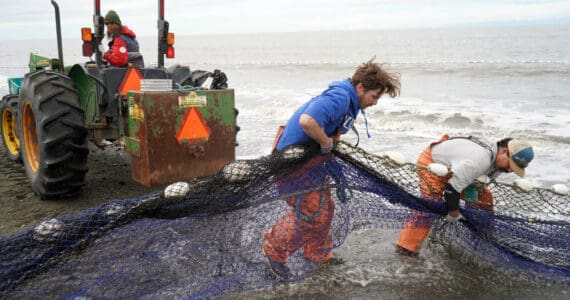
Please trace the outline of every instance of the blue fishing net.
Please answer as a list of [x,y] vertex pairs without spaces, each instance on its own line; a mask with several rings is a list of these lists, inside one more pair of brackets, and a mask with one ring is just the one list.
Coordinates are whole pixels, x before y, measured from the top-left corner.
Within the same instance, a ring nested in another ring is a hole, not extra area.
[[[43,221],[22,232],[0,237],[0,295],[7,298],[68,298],[81,297],[104,298],[213,298],[236,295],[302,280],[314,272],[319,264],[307,259],[309,243],[327,239],[326,252],[342,245],[350,233],[362,229],[400,228],[412,219],[418,224],[430,224],[433,238],[454,238],[456,247],[460,248],[479,264],[487,265],[507,274],[521,274],[548,282],[570,284],[570,198],[539,187],[525,193],[515,186],[493,182],[489,183],[495,200],[493,211],[467,206],[462,206],[462,214],[468,219],[457,224],[446,223],[441,217],[445,212],[443,202],[420,199],[416,165],[395,163],[390,157],[373,155],[341,142],[332,155],[322,156],[314,145],[293,146],[269,156],[251,160],[240,160],[230,163],[211,176],[173,184],[165,189],[134,199],[113,200],[94,208]],[[267,257],[261,251],[267,232],[288,214],[296,222],[286,225],[294,231],[313,222],[329,211],[331,218],[325,229],[302,241],[298,236],[288,240],[292,245],[279,245],[294,249],[285,262],[291,276],[284,280],[276,276],[269,270]],[[308,209],[303,202],[310,195],[318,195],[315,208]]]

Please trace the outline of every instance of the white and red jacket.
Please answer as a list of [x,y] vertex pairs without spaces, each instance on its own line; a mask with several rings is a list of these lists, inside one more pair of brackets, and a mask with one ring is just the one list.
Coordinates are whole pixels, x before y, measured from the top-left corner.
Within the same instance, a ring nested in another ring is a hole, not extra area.
[[139,45],[136,39],[136,34],[126,26],[122,26],[120,34],[111,41],[109,43],[109,51],[104,53],[103,58],[111,64],[111,65],[119,67],[123,67],[127,66],[128,60],[128,52],[139,52]]

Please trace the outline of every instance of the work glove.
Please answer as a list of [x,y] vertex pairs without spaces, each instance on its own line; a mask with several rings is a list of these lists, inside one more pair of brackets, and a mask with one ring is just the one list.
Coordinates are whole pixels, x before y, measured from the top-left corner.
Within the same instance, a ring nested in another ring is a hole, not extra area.
[[321,154],[326,154],[330,153],[333,149],[334,147],[334,143],[332,138],[329,138],[329,145],[325,147],[321,146],[320,151]]
[[106,51],[106,47],[104,45],[100,44],[99,44],[98,48],[101,53],[105,53]]
[[449,222],[450,223],[455,224],[459,222],[461,220],[465,220],[465,216],[464,218],[463,215],[459,213],[460,214],[456,217],[454,217],[449,214],[448,213],[445,217],[445,221]]

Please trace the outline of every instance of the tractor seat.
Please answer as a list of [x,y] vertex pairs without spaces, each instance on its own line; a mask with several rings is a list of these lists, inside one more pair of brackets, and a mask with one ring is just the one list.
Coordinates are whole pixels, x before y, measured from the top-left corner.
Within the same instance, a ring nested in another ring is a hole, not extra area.
[[144,60],[142,54],[138,52],[128,52],[128,63],[132,65],[132,67],[143,69],[144,67]]

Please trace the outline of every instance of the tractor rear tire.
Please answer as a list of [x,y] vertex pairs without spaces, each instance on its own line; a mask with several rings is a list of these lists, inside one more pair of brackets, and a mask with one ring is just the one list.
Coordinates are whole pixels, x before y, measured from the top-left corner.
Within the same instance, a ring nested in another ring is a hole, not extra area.
[[8,157],[11,161],[21,162],[21,158],[20,143],[17,132],[18,99],[18,95],[8,95],[4,96],[0,105],[0,114],[1,118],[0,125],[0,131],[2,135],[2,141]]
[[25,76],[20,94],[18,121],[21,147],[21,154],[27,176],[31,183],[33,191],[43,200],[74,194],[80,191],[85,182],[86,174],[88,170],[87,161],[89,151],[88,147],[87,132],[84,121],[84,111],[80,104],[78,92],[74,88],[73,81],[66,75],[51,71],[46,70],[30,73]]

